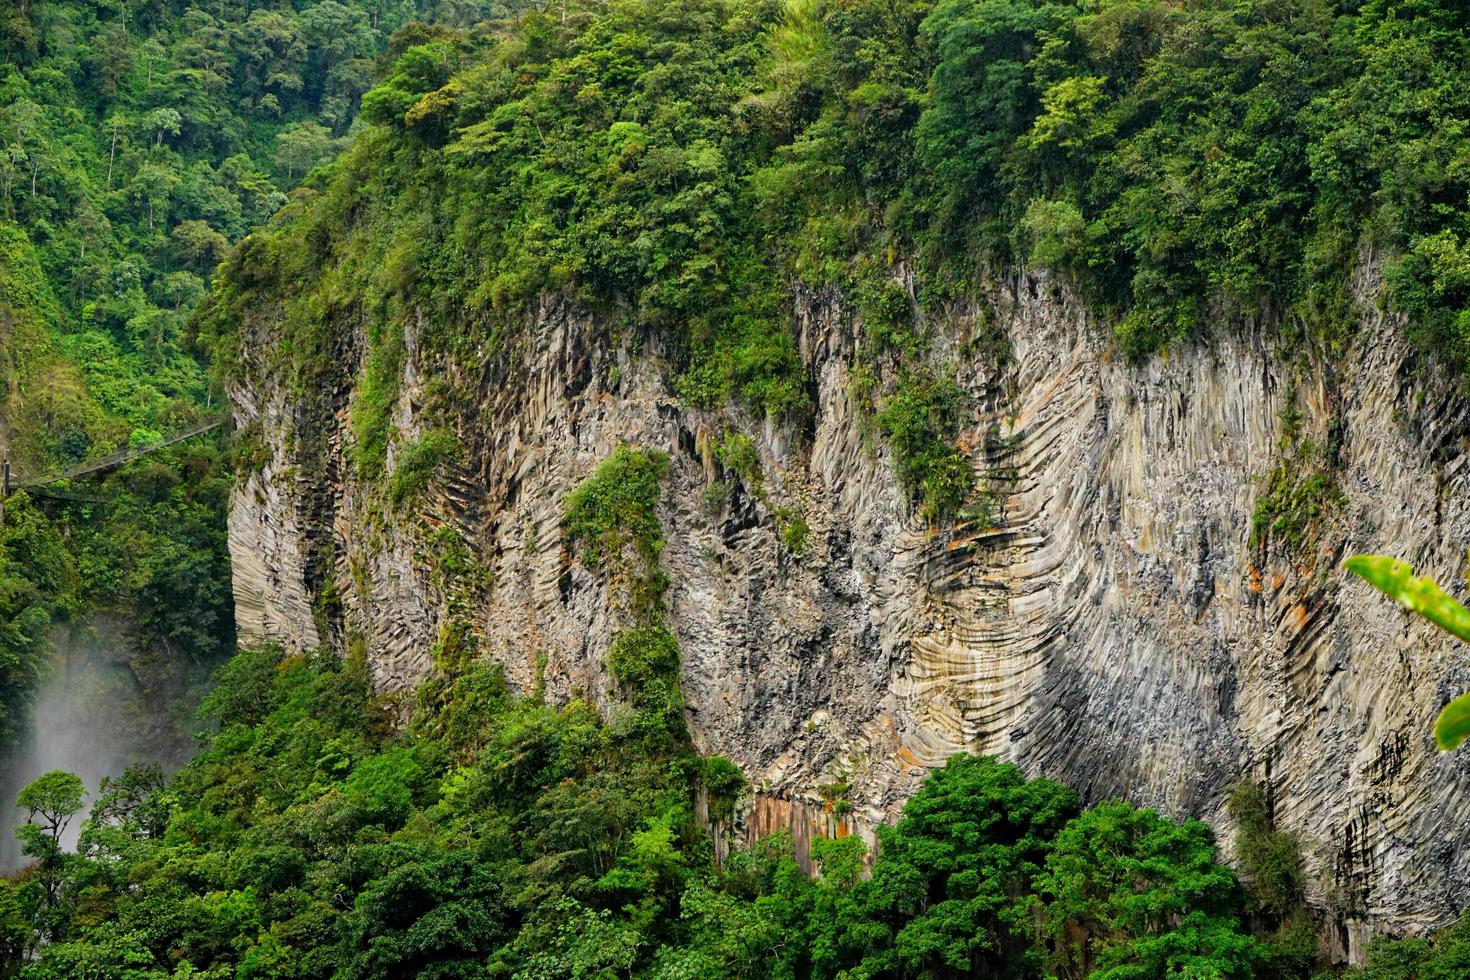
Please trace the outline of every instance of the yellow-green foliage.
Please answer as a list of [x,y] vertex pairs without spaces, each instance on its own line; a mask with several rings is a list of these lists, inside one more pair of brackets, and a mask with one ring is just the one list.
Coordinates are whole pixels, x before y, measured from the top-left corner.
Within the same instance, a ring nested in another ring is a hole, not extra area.
[[28,687],[41,670],[52,624],[68,614],[77,606],[77,566],[60,535],[22,491],[4,504],[4,525],[0,529],[0,737],[8,739],[14,732],[15,713],[23,703]]
[[583,560],[593,567],[605,567],[623,560],[628,547],[650,568],[656,565],[663,543],[662,531],[657,515],[662,481],[668,470],[668,460],[665,454],[622,444],[578,487],[566,496],[564,507],[564,526],[568,542],[580,549]]
[[1303,887],[1303,869],[1300,843],[1294,835],[1278,831],[1274,826],[1264,792],[1255,783],[1243,782],[1231,788],[1227,809],[1237,826],[1236,851],[1253,892],[1262,905],[1273,915],[1281,919],[1301,902]]
[[583,561],[594,568],[623,570],[630,556],[641,566],[633,570],[628,586],[634,623],[612,638],[607,653],[607,667],[633,710],[621,730],[624,736],[651,752],[671,752],[686,741],[680,680],[678,641],[663,620],[663,596],[669,581],[659,562],[664,540],[657,513],[662,481],[668,470],[667,456],[656,451],[635,449],[623,443],[565,501],[564,527],[569,544],[580,548]]
[[710,818],[717,821],[730,821],[733,817],[738,800],[749,784],[739,766],[723,756],[715,755],[704,760],[703,782],[708,794]]
[[441,467],[454,461],[462,449],[456,436],[446,429],[438,428],[425,432],[415,441],[402,447],[396,459],[389,489],[389,497],[394,507],[401,508],[409,503],[427,488],[436,471]]
[[684,737],[683,709],[684,705],[680,682],[678,641],[664,624],[651,622],[621,631],[610,644],[607,659],[608,667],[624,695],[641,715],[632,727],[643,740],[673,744]]
[[657,514],[662,481],[668,470],[668,458],[660,451],[634,448],[622,443],[586,480],[565,498],[563,527],[569,544],[581,550],[582,559],[591,567],[626,573],[630,607],[641,620],[651,622],[659,617],[669,580],[658,562],[665,541]]
[[776,510],[775,517],[783,546],[793,554],[798,555],[804,552],[809,542],[810,527],[801,510],[783,507]]
[[761,494],[763,486],[763,473],[759,456],[759,452],[754,440],[747,434],[736,431],[730,431],[725,434],[718,444],[716,453],[721,463],[740,477],[753,493]]
[[7,353],[14,353],[17,345],[28,341],[33,344],[39,341],[34,335],[42,329],[55,329],[60,319],[60,313],[29,240],[22,229],[12,222],[0,221],[0,306],[7,320],[18,320],[21,334],[6,346]]
[[1320,462],[1315,449],[1308,447],[1299,456],[1284,458],[1266,474],[1252,519],[1251,544],[1258,545],[1270,540],[1281,541],[1289,550],[1297,551],[1309,543],[1311,533],[1342,504],[1345,499],[1332,470]]
[[1330,449],[1302,436],[1300,411],[1291,403],[1281,414],[1282,434],[1277,462],[1262,480],[1252,518],[1251,546],[1262,546],[1271,540],[1294,552],[1301,550],[1325,521],[1343,504],[1345,497],[1337,482],[1334,455]]
[[890,347],[910,356],[921,353],[922,342],[914,328],[914,317],[910,298],[903,284],[880,277],[866,279],[860,287],[858,297],[858,311],[866,337],[879,352]]
[[119,433],[89,395],[80,370],[59,355],[55,335],[61,316],[28,238],[18,226],[0,220],[0,432],[8,432],[13,463],[32,472],[46,471],[56,459],[76,461],[98,442],[106,443]]
[[931,519],[943,519],[955,514],[973,488],[973,470],[969,462],[952,443],[958,432],[963,404],[963,392],[953,380],[926,373],[910,373],[902,376],[895,390],[889,394],[877,420],[882,431],[890,437],[896,470],[901,483],[913,498],[921,502],[923,513]]
[[360,475],[370,478],[380,475],[385,462],[391,431],[392,412],[398,395],[403,353],[401,331],[395,326],[379,327],[381,335],[374,338],[354,395],[351,411],[354,456]]

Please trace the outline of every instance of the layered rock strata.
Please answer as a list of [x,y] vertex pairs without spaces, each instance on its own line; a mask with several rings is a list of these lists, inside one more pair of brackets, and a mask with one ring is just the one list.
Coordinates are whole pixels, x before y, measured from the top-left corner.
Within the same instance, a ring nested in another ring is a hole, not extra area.
[[[990,506],[944,528],[927,525],[898,486],[887,450],[853,384],[863,327],[833,294],[802,296],[794,310],[815,414],[793,423],[684,408],[654,341],[631,345],[579,310],[547,301],[517,345],[473,367],[430,359],[409,329],[395,445],[409,444],[425,426],[426,379],[448,384],[464,460],[411,507],[394,512],[378,483],[358,482],[345,454],[352,384],[366,344],[360,327],[345,324],[337,384],[293,397],[264,354],[251,359],[234,399],[237,424],[262,433],[271,458],[238,483],[230,523],[240,633],[303,648],[362,636],[381,687],[408,689],[432,671],[432,647],[448,621],[465,622],[514,684],[610,704],[604,652],[625,618],[616,586],[573,560],[561,534],[562,498],[622,441],[666,450],[672,462],[661,506],[671,623],[679,637],[690,727],[700,748],[736,759],[769,801],[754,809],[762,822],[807,804],[800,827],[837,826],[819,802],[844,783],[856,830],[892,817],[929,768],[957,751],[990,753],[1074,786],[1089,800],[1120,796],[1177,815],[1202,814],[1230,838],[1222,800],[1236,779],[1265,785],[1279,825],[1301,834],[1314,875],[1312,899],[1333,913],[1347,955],[1369,930],[1421,931],[1452,919],[1470,881],[1470,756],[1437,753],[1428,728],[1446,696],[1470,687],[1470,657],[1338,569],[1345,554],[1387,552],[1458,586],[1470,537],[1466,402],[1412,362],[1399,324],[1373,309],[1377,284],[1368,262],[1356,286],[1364,311],[1351,349],[1331,358],[1285,353],[1271,328],[1236,325],[1135,366],[1117,357],[1108,334],[1068,290],[1034,273],[999,282],[987,303],[931,327],[935,369],[952,370],[970,400],[962,440]],[[1336,484],[1299,547],[1252,530],[1268,472],[1305,465],[1312,445]],[[731,426],[754,437],[763,465],[759,489],[721,468],[714,445]],[[801,513],[811,530],[800,554],[782,546],[775,508]],[[469,582],[441,575],[445,547],[466,548],[484,571]],[[246,351],[271,349],[270,324],[251,325]]]

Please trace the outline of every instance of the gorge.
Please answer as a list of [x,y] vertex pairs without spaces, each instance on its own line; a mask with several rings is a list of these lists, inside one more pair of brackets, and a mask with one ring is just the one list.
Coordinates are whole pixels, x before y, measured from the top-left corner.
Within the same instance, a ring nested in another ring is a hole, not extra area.
[[33,0],[0,14],[0,451],[27,475],[107,466],[44,495],[17,484],[0,526],[0,788],[21,802],[0,893],[0,976],[51,977],[937,977],[1449,978],[1470,972],[1470,756],[1435,744],[1434,716],[1470,684],[1464,647],[1342,569],[1349,555],[1389,554],[1463,596],[1470,539],[1470,155],[1470,15],[1451,2],[1354,0],[624,0],[546,5],[476,1]]

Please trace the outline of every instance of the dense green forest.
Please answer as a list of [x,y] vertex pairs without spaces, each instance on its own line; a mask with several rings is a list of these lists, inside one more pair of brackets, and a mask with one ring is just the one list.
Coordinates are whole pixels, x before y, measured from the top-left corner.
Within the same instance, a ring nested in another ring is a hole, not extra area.
[[[468,26],[508,13],[494,0],[261,3],[104,0],[73,2],[30,0],[0,9],[0,444],[20,478],[53,473],[129,446],[144,446],[219,409],[205,361],[189,339],[187,322],[229,246],[280,208],[296,181],[336,152],[352,126],[361,95],[381,71],[390,35],[414,18]],[[86,492],[106,504],[63,505],[44,498],[11,500],[0,540],[0,745],[27,691],[45,665],[52,630],[98,609],[117,609],[138,623],[141,643],[189,671],[215,662],[234,645],[224,524],[230,461],[217,440],[200,440],[137,463]]]
[[[744,781],[731,763],[695,755],[639,680],[623,674],[624,708],[603,723],[588,703],[554,708],[507,690],[497,671],[448,648],[441,650],[442,681],[424,692],[407,732],[372,694],[361,653],[288,658],[271,649],[246,650],[228,664],[203,711],[218,727],[207,748],[171,780],[141,768],[107,784],[93,805],[76,854],[61,853],[50,830],[81,809],[80,783],[58,772],[30,787],[27,847],[38,862],[15,882],[0,882],[0,952],[8,969],[34,978],[297,977],[571,978],[962,977],[1242,978],[1314,976],[1316,924],[1301,906],[1293,841],[1269,829],[1263,798],[1247,786],[1234,801],[1256,882],[1249,891],[1216,859],[1211,831],[1199,821],[1176,823],[1119,801],[1081,809],[1072,790],[988,759],[961,755],[933,773],[895,826],[883,828],[869,877],[858,838],[818,841],[819,879],[798,870],[789,838],[773,837],[715,862],[710,833],[693,816],[701,793],[712,821],[726,825]],[[1360,976],[1373,980],[1451,980],[1470,970],[1469,920],[1430,940],[1377,941]]]
[[[362,324],[371,343],[351,404],[351,451],[359,476],[402,505],[456,448],[438,429],[386,467],[408,318],[420,313],[430,356],[471,363],[509,351],[546,295],[571,297],[616,330],[659,339],[689,405],[751,405],[802,431],[813,409],[790,319],[797,290],[837,290],[862,320],[865,362],[893,368],[856,380],[913,503],[936,522],[984,508],[956,439],[963,398],[930,347],[958,310],[985,306],[995,277],[1018,263],[1051,270],[1082,293],[1128,359],[1267,318],[1288,348],[1330,354],[1350,343],[1360,300],[1402,312],[1428,369],[1462,370],[1470,358],[1470,11],[1450,0],[941,0],[623,0],[518,10],[493,2],[22,1],[0,11],[0,437],[22,468],[40,473],[155,439],[214,410],[245,356],[270,358],[300,394],[334,373],[337,331]],[[626,447],[566,500],[566,532],[590,568],[630,559],[634,627],[609,640],[619,705],[607,715],[508,689],[465,630],[448,629],[408,721],[371,693],[363,648],[288,658],[268,647],[238,653],[203,706],[211,732],[194,762],[173,777],[137,768],[97,795],[77,853],[63,852],[59,830],[83,811],[82,786],[56,773],[26,791],[28,870],[0,885],[0,951],[6,970],[34,977],[1082,977],[1309,977],[1322,967],[1302,894],[1300,843],[1275,830],[1259,792],[1243,785],[1230,806],[1241,837],[1241,879],[1218,862],[1210,830],[1112,801],[1084,810],[1069,789],[986,759],[958,758],[933,775],[866,865],[856,838],[817,844],[821,876],[805,877],[780,838],[718,860],[697,800],[726,832],[745,780],[729,761],[695,755],[684,728],[677,644],[664,619],[655,495],[664,461]],[[105,504],[8,500],[0,551],[0,690],[8,721],[43,659],[51,627],[102,606],[129,610],[147,642],[201,666],[234,648],[223,518],[233,462],[249,465],[250,432],[228,445],[206,441],[136,463],[105,480]],[[1470,969],[1470,924],[1431,939],[1377,942],[1363,974],[1376,980],[1464,976]],[[282,342],[269,352],[240,350],[241,323],[278,322]],[[1380,296],[1352,296],[1351,273],[1371,255],[1384,274]],[[1004,355],[977,333],[962,356]]]
[[[619,3],[528,14],[497,44],[476,35],[447,35],[406,48],[384,81],[363,98],[364,133],[233,257],[200,325],[223,370],[234,364],[237,324],[251,317],[283,321],[276,360],[300,391],[333,372],[331,339],[351,324],[365,324],[372,344],[352,409],[356,460],[367,478],[381,471],[407,316],[423,312],[426,356],[474,358],[513,348],[540,296],[570,295],[620,329],[654,332],[674,355],[678,390],[689,404],[715,408],[733,398],[800,425],[812,408],[788,315],[797,290],[838,289],[864,325],[865,363],[892,363],[894,370],[856,380],[875,429],[890,441],[899,478],[931,517],[942,519],[975,504],[972,474],[952,445],[962,404],[949,373],[924,352],[958,310],[986,307],[990,284],[1010,264],[1047,267],[1076,284],[1126,357],[1143,358],[1184,336],[1207,336],[1265,319],[1302,355],[1333,353],[1351,340],[1360,301],[1401,311],[1426,362],[1458,371],[1470,356],[1470,209],[1462,139],[1470,114],[1463,92],[1470,16],[1460,3],[1220,0],[1196,3],[870,0]],[[1352,296],[1351,275],[1370,254],[1384,281],[1378,295]],[[1261,517],[1263,533],[1302,501],[1286,479]],[[1277,529],[1298,538],[1301,521],[1288,514]],[[988,338],[976,334],[964,349],[981,357]]]

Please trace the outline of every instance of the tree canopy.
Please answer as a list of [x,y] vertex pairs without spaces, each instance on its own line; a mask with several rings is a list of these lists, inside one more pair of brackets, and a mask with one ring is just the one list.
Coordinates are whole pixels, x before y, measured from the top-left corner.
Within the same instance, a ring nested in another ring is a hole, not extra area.
[[[55,853],[53,898],[38,899],[39,877],[0,890],[16,898],[19,920],[47,923],[33,963],[10,962],[28,977],[61,977],[86,967],[98,975],[136,978],[222,974],[255,977],[567,977],[609,975],[732,977],[1084,976],[1093,965],[1116,977],[1249,976],[1263,949],[1246,924],[1245,891],[1216,859],[1208,828],[1114,802],[1083,810],[1071,790],[990,759],[960,756],[934,772],[893,827],[883,828],[869,876],[860,840],[818,841],[819,878],[798,871],[789,838],[772,838],[717,862],[694,805],[698,792],[731,793],[728,761],[700,759],[683,738],[647,739],[643,724],[600,720],[585,703],[557,709],[507,691],[495,668],[471,661],[492,696],[481,719],[482,747],[460,755],[419,722],[401,730],[370,686],[365,663],[324,653],[294,658],[266,647],[242,652],[224,671],[204,711],[219,727],[197,758],[169,781],[139,770],[101,787],[74,854]],[[45,827],[81,807],[81,785],[72,775],[52,772],[22,794]],[[661,704],[632,708],[658,717]],[[438,709],[424,697],[420,717]]]

